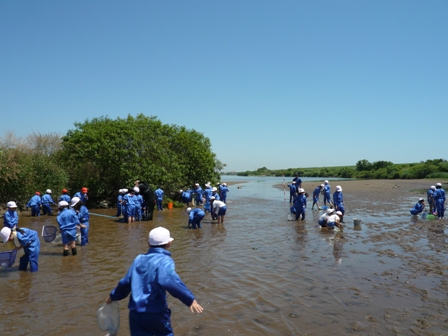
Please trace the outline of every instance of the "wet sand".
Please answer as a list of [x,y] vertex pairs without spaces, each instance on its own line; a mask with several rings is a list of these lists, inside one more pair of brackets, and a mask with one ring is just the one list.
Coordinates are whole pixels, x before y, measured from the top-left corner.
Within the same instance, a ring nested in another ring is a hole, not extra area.
[[[0,303],[0,335],[105,335],[96,326],[95,311],[118,281],[126,272],[135,256],[147,251],[147,235],[152,228],[162,225],[168,228],[175,239],[171,250],[177,272],[206,310],[202,315],[194,314],[177,300],[168,295],[175,335],[182,335],[415,335],[448,335],[448,237],[445,232],[447,221],[423,220],[410,216],[409,210],[422,194],[412,190],[428,188],[434,182],[426,180],[329,181],[333,191],[338,183],[342,186],[346,208],[346,225],[343,231],[334,233],[318,230],[316,223],[321,211],[311,211],[309,201],[306,221],[287,221],[289,203],[283,201],[283,187],[264,189],[256,183],[237,182],[241,189],[232,184],[228,196],[225,225],[218,225],[206,215],[201,230],[187,229],[187,218],[182,208],[156,212],[152,222],[138,222],[130,226],[105,217],[91,216],[90,244],[78,249],[78,256],[62,257],[62,247],[42,242],[38,273],[17,272],[18,262],[10,269],[0,269],[0,285],[3,291]],[[55,217],[32,218],[23,213],[19,225],[40,231],[43,225],[55,225]],[[127,299],[120,302],[121,327],[118,336],[129,335]],[[95,213],[114,215],[115,209],[91,209]],[[318,183],[307,182],[302,185],[310,194]],[[353,225],[353,218],[362,218],[362,224],[358,228]]]

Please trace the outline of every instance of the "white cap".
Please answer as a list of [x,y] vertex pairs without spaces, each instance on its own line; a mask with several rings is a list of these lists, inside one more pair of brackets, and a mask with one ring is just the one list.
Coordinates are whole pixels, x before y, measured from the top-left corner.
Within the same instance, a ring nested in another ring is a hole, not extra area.
[[121,190],[124,192],[122,193],[126,193],[129,191],[127,190],[129,189],[125,188]]
[[336,191],[342,191],[342,190],[341,186],[337,185],[339,186],[336,186]]
[[46,193],[51,194],[52,193],[51,189],[47,189],[46,192]]
[[343,215],[341,211],[336,211],[336,214],[342,216]]
[[199,183],[196,183],[195,186],[199,186]]
[[123,189],[119,189],[119,193],[123,193]]
[[442,184],[441,183],[437,183],[436,186],[442,186]]
[[178,191],[181,193],[184,191],[181,189]]
[[325,180],[324,183],[326,183],[326,184],[330,182],[327,180]]
[[435,190],[437,188],[434,186],[429,187],[433,190]]
[[214,187],[213,186],[212,191],[217,191],[217,189],[218,188]]
[[0,238],[2,239],[3,243],[6,243],[9,239],[11,233],[11,229],[8,227],[3,227],[1,231],[0,232]]
[[140,189],[137,187],[135,187],[133,188],[134,192],[139,193]]
[[13,201],[11,201],[7,203],[7,208],[17,208],[17,204]]
[[329,208],[328,208],[326,212],[328,213],[326,214],[331,214],[336,210]]
[[68,206],[69,205],[68,202],[64,201],[60,201],[58,204],[59,209],[61,207]]
[[324,184],[319,185],[322,187],[324,187]]
[[297,182],[295,181],[291,182],[294,184]]
[[302,188],[299,188],[298,192],[300,193],[304,193],[306,191]]
[[193,209],[190,207],[189,206],[186,210],[187,213],[188,211],[188,213]]
[[210,200],[215,200],[215,198],[216,197],[212,196],[211,195]]
[[227,186],[227,184],[226,183],[222,183],[223,186]]
[[170,231],[165,228],[161,227],[157,227],[157,228],[152,229],[149,234],[149,244],[152,246],[158,246],[167,244],[172,241],[174,240],[174,239],[170,237]]
[[212,186],[210,184],[206,184],[205,187],[210,188]]
[[[77,204],[80,200],[80,198],[78,197],[73,197],[71,200],[71,205],[72,207]],[[60,206],[59,203],[58,206]]]
[[424,198],[419,198],[419,202],[422,201],[424,201]]

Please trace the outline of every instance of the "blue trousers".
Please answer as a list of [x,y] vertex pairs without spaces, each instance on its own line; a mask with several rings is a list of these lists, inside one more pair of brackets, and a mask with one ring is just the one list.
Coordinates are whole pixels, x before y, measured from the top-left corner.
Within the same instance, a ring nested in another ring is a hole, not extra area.
[[32,216],[40,216],[40,209],[39,205],[34,205],[32,206],[31,207],[31,212]]
[[31,245],[24,247],[24,251],[25,255],[20,258],[19,269],[21,271],[27,271],[28,264],[30,264],[30,271],[33,272],[37,272],[38,270],[38,259],[40,251],[40,243],[39,239],[36,239],[35,241],[31,243]]
[[329,193],[327,194],[328,193],[324,193],[324,205],[326,205],[328,201],[328,204],[331,204],[331,197]]
[[444,213],[445,209],[444,200],[442,199],[434,201],[436,202],[437,215],[439,219],[444,217]]
[[89,241],[88,240],[88,236],[89,226],[90,226],[88,222],[84,222],[86,223],[82,223],[82,224],[87,226],[87,228],[80,228],[81,238],[81,246],[85,246]]
[[129,311],[129,320],[130,330],[131,336],[170,336],[174,335],[171,325],[170,317],[171,315],[171,310],[167,308],[164,312],[156,313],[139,313],[132,310]]
[[157,209],[159,210],[163,210],[162,201],[164,200],[158,200],[156,201],[157,205]]
[[53,215],[51,207],[49,204],[44,204],[42,205],[43,209],[43,213],[49,215]]

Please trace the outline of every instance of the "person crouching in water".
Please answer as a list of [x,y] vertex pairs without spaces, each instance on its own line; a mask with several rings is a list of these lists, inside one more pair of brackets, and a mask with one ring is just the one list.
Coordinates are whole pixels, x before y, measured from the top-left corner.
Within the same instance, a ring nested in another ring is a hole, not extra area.
[[191,225],[193,229],[196,229],[196,227],[201,228],[201,221],[204,217],[205,215],[205,211],[200,208],[191,209],[190,207],[186,209],[186,211],[189,217],[188,223],[188,227]]
[[334,229],[335,226],[342,230],[342,226],[340,223],[340,217],[342,217],[342,213],[340,211],[336,211],[336,213],[332,215],[329,216],[327,220],[327,227],[331,229]]
[[90,217],[89,214],[88,210],[83,204],[79,197],[75,197],[71,199],[71,207],[75,212],[80,222],[81,244],[81,246],[85,246],[88,242],[89,222]]
[[414,216],[418,215],[418,214],[422,213],[425,207],[425,202],[423,198],[419,198],[419,200],[410,211],[410,213]]
[[63,252],[63,256],[68,256],[69,252],[68,250],[70,245],[72,251],[72,255],[77,255],[77,251],[75,243],[76,237],[76,226],[80,224],[79,218],[74,210],[68,208],[69,206],[68,202],[64,201],[59,201],[58,206],[60,212],[58,216],[57,215],[57,220],[61,234],[62,241],[64,248]]
[[329,217],[333,214],[335,210],[333,209],[327,209],[327,211],[322,214],[318,221],[318,224],[323,228],[327,227],[327,221]]
[[24,228],[16,228],[15,230],[11,230],[9,227],[5,227],[0,231],[0,236],[3,242],[12,241],[13,245],[14,245],[16,250],[23,248],[24,250],[24,255],[20,258],[19,271],[27,271],[28,264],[30,264],[30,272],[38,272],[38,259],[40,251],[40,243],[38,235],[36,231],[30,229]]
[[224,222],[224,217],[226,213],[226,204],[220,200],[216,200],[213,196],[210,198],[212,210],[212,219],[216,219],[218,220],[218,224],[223,224]]
[[300,216],[302,217],[301,220],[305,220],[306,204],[306,200],[305,191],[303,188],[299,188],[298,193],[294,199],[294,206],[296,211],[295,216],[295,220],[298,221]]

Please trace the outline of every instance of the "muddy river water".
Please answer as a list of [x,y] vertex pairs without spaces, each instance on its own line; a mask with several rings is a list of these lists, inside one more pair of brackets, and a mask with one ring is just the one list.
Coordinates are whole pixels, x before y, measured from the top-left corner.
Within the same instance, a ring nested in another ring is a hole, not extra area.
[[[194,314],[178,300],[168,296],[175,335],[448,335],[448,320],[447,239],[444,221],[424,221],[410,216],[411,199],[391,205],[390,200],[371,200],[359,193],[355,202],[346,192],[346,228],[341,232],[323,232],[316,227],[321,211],[312,211],[309,197],[307,217],[304,222],[287,221],[289,203],[285,202],[283,190],[272,186],[282,183],[281,178],[244,178],[230,186],[225,223],[219,226],[207,215],[200,230],[187,229],[187,217],[182,208],[155,212],[153,221],[138,222],[129,226],[111,218],[91,215],[90,244],[78,248],[78,256],[62,257],[62,247],[46,243],[42,239],[38,273],[18,272],[18,260],[11,269],[0,269],[0,335],[106,335],[97,326],[95,312],[138,254],[147,252],[147,235],[153,227],[163,226],[169,229],[174,240],[171,250],[177,272],[205,309],[203,314]],[[20,217],[19,226],[41,231],[43,225],[56,225],[55,217],[32,218],[25,212]],[[121,325],[118,335],[129,335],[127,300],[120,301]],[[91,209],[92,213],[114,215],[115,209]],[[362,218],[361,226],[355,227],[352,220]]]

